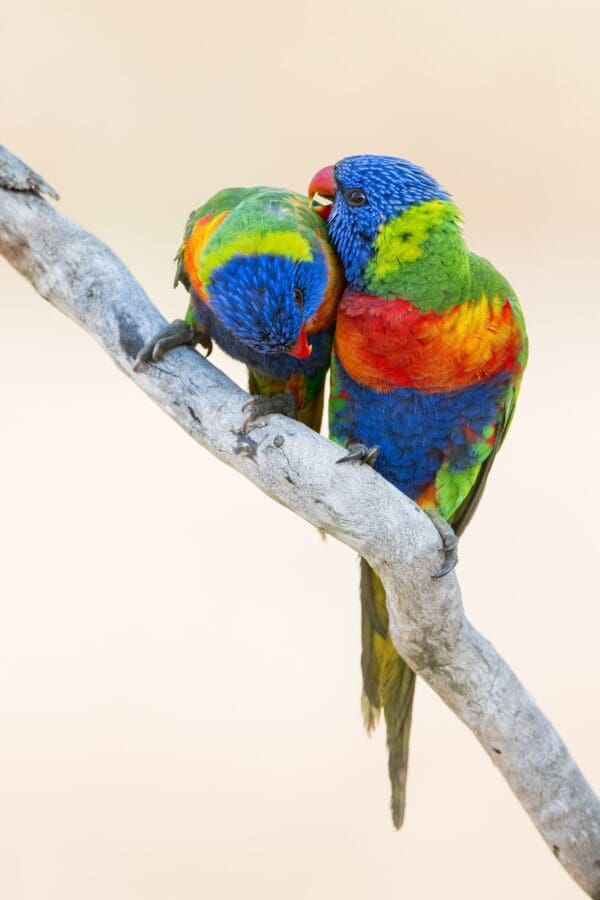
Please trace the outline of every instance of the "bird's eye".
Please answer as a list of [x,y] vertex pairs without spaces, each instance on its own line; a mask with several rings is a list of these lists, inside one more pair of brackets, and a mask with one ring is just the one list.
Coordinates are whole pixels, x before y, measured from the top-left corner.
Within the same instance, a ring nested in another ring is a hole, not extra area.
[[350,206],[357,207],[361,207],[367,205],[367,197],[364,191],[360,189],[353,189],[348,192],[347,199]]
[[302,309],[304,305],[304,294],[302,290],[298,287],[294,287],[293,293],[294,297],[294,301],[296,305],[299,309]]

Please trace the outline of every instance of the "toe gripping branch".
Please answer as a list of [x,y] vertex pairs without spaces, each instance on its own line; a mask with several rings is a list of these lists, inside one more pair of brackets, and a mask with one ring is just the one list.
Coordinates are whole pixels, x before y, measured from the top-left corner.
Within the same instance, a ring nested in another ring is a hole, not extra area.
[[141,349],[133,365],[133,370],[137,372],[144,363],[157,362],[170,350],[182,346],[189,346],[193,347],[199,344],[206,350],[206,356],[209,356],[213,348],[213,343],[207,331],[189,325],[181,319],[177,319],[151,338]]
[[376,461],[379,451],[379,447],[375,445],[371,447],[358,442],[353,442],[348,445],[348,451],[346,455],[335,461],[339,464],[352,461],[356,461],[362,464],[373,466]]
[[458,539],[456,534],[451,526],[443,517],[437,509],[424,510],[436,528],[442,540],[442,550],[444,554],[444,562],[440,570],[431,577],[437,579],[446,575],[455,568],[458,562]]
[[242,424],[241,429],[242,433],[247,434],[255,424],[257,419],[261,418],[274,414],[281,414],[290,418],[297,418],[297,402],[293,393],[289,391],[285,391],[269,396],[253,396],[242,405],[242,411],[249,411]]
[[[441,568],[431,577],[438,579],[448,574],[458,564],[458,539],[450,524],[446,521],[437,509],[424,510],[436,528],[442,540],[442,550],[444,554],[444,562]],[[369,447],[361,443],[357,442],[348,444],[348,451],[346,455],[337,460],[337,464],[355,461],[373,466],[377,459],[379,450],[378,446]]]

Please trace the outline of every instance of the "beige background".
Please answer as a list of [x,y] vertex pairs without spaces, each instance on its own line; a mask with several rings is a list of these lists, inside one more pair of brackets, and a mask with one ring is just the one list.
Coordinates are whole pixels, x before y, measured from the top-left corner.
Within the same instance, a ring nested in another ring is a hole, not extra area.
[[[398,835],[391,828],[382,732],[367,740],[359,714],[359,620],[355,556],[271,502],[196,446],[117,372],[88,337],[42,302],[8,266],[0,264],[2,348],[0,355],[1,424],[0,787],[0,895],[7,900],[173,900],[372,898],[575,898],[581,895],[553,858],[474,739],[424,684],[418,687],[406,827]],[[585,0],[480,2],[226,2],[3,2],[0,19],[0,139],[42,172],[62,195],[61,209],[104,238],[130,266],[168,318],[182,313],[186,296],[171,290],[172,260],[189,209],[226,184],[274,183],[303,190],[314,169],[352,152],[389,152],[421,162],[453,192],[464,211],[471,246],[493,259],[517,287],[527,315],[533,351],[516,420],[475,522],[462,543],[460,574],[468,613],[511,663],[557,726],[589,778],[600,789],[598,546],[598,150],[597,3]],[[216,361],[241,380],[242,369],[215,352]]]

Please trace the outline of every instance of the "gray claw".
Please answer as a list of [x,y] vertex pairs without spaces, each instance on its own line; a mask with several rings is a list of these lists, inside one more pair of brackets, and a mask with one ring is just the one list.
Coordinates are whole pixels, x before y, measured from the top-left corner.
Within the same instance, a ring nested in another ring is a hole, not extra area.
[[297,414],[297,404],[295,396],[289,391],[285,391],[268,397],[262,396],[253,396],[242,405],[242,411],[250,410],[249,414],[244,420],[241,427],[242,433],[247,434],[257,419],[273,414],[281,414],[291,418],[296,418]]
[[210,355],[213,345],[209,334],[192,326],[181,320],[175,320],[146,343],[142,348],[133,364],[133,370],[137,372],[143,363],[157,362],[164,356],[167,351],[180,346],[194,346],[200,343],[207,351],[206,356]]
[[441,569],[432,576],[433,580],[443,577],[455,568],[458,562],[458,539],[454,531],[450,525],[443,517],[437,509],[424,510],[436,528],[442,540],[442,548],[445,558]]
[[206,359],[211,355],[213,348],[213,342],[209,334],[196,329],[194,343],[194,345],[199,344],[206,350],[205,357]]
[[366,464],[372,467],[375,463],[379,452],[379,447],[376,445],[369,447],[361,443],[356,442],[349,445],[346,455],[335,461],[338,464],[350,461],[357,461],[361,464]]

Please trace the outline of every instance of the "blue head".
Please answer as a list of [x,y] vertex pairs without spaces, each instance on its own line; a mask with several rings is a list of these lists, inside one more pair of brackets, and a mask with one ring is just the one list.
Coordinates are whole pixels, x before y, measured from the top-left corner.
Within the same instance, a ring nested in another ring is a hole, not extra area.
[[[377,235],[384,224],[400,215],[410,207],[435,199],[448,200],[450,196],[436,181],[417,165],[399,158],[373,155],[359,155],[345,158],[333,166],[323,169],[315,175],[309,187],[309,199],[320,214],[327,219],[330,238],[342,261],[347,279],[355,287],[364,288],[363,275]],[[330,205],[322,205],[319,198],[330,201]]]
[[310,352],[304,327],[320,306],[327,288],[328,276],[326,261],[322,255],[315,253],[312,260],[299,260],[284,254],[259,253],[246,255],[234,255],[225,263],[212,271],[207,290],[210,308],[215,315],[241,344],[259,353],[266,354],[289,353],[300,358],[308,356]]

